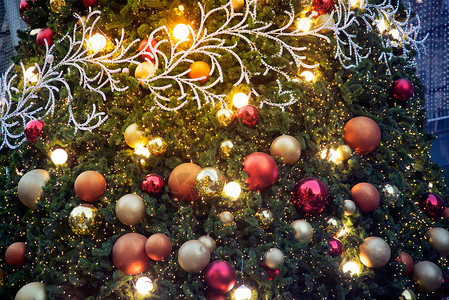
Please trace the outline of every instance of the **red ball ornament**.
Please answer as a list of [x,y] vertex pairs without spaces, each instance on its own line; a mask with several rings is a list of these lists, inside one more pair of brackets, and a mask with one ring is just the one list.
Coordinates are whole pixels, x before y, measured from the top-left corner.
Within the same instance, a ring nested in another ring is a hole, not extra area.
[[438,195],[433,193],[429,193],[422,195],[419,204],[422,210],[429,218],[433,219],[437,219],[443,216],[443,214],[445,210],[444,202],[442,198]]
[[271,281],[278,275],[280,271],[278,270],[280,269],[272,270],[266,267],[264,267],[268,274],[268,280]]
[[157,47],[156,48],[157,41],[154,39],[153,38],[149,44],[147,37],[140,42],[140,43],[138,47],[138,51],[141,52],[143,51],[146,52],[141,54],[141,58],[145,60],[145,59],[149,59],[149,60],[155,62]]
[[297,183],[294,187],[292,193],[292,197],[291,201],[295,207],[297,211],[303,214],[308,215],[316,215],[320,213],[325,209],[329,202],[329,195],[330,195],[328,187],[320,180],[315,178],[305,178]]
[[332,12],[334,9],[335,5],[335,1],[333,0],[313,0],[312,3],[311,9],[312,11],[316,11],[319,14],[317,15],[321,15]]
[[22,19],[27,23],[28,23],[28,20],[25,19],[23,14],[32,7],[31,6],[29,3],[29,2],[33,4],[35,0],[21,0],[19,6],[19,12]]
[[344,249],[343,245],[338,239],[332,238],[329,241],[330,248],[329,251],[329,255],[333,257],[342,256]]
[[153,197],[160,197],[164,191],[165,183],[164,179],[159,175],[155,174],[150,174],[146,176],[145,177],[142,182],[141,189],[148,194]]
[[399,257],[396,260],[405,265],[405,270],[403,274],[405,275],[409,275],[413,270],[414,264],[412,257],[407,253],[403,251],[400,251]]
[[255,152],[245,157],[243,161],[243,170],[247,172],[248,176],[246,181],[250,190],[255,191],[260,191],[265,189],[274,185],[277,179],[278,175],[278,167],[275,161],[271,156],[264,153],[259,152]]
[[5,260],[8,265],[15,268],[21,268],[25,266],[26,260],[25,253],[26,255],[26,244],[22,242],[15,242],[8,247],[5,252]]
[[259,112],[256,107],[255,107],[251,105],[246,105],[238,109],[237,114],[238,118],[240,118],[245,126],[250,127],[252,128],[256,126],[260,119],[260,115]]
[[345,125],[343,130],[345,131],[344,136],[345,144],[354,149],[358,154],[363,155],[368,154],[376,150],[380,143],[381,138],[381,134],[380,129],[376,122],[369,118],[364,116],[361,116],[350,119]]
[[147,255],[145,249],[145,245],[147,241],[146,237],[140,234],[136,233],[127,233],[120,237],[115,243],[112,250],[112,259],[115,267],[126,274],[130,275],[134,275],[142,272],[146,270],[150,265],[150,259]]
[[45,123],[39,120],[35,119],[27,123],[24,130],[24,134],[28,141],[32,143],[36,142],[36,140],[39,136],[43,137],[43,131]]
[[394,81],[392,87],[392,94],[394,99],[398,101],[405,101],[409,100],[412,96],[414,91],[414,88],[412,83],[410,80],[403,78]]
[[231,290],[234,286],[236,279],[236,271],[227,261],[218,260],[211,263],[206,267],[205,272],[205,280],[208,287],[218,292],[225,293]]
[[82,3],[85,8],[97,6],[99,1],[100,0],[82,0]]
[[47,28],[42,28],[37,35],[36,40],[37,45],[40,46],[45,46],[45,39],[49,48],[53,43],[53,37],[54,33],[51,29]]

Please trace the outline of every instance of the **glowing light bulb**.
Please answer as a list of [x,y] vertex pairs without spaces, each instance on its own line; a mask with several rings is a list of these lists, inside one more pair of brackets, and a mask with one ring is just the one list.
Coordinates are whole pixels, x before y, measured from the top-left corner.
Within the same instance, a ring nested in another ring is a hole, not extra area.
[[152,281],[149,277],[143,276],[145,277],[140,277],[137,281],[135,285],[136,290],[141,294],[143,295],[147,294],[152,290],[154,286]]
[[353,261],[349,261],[343,265],[343,272],[348,273],[350,273],[350,275],[358,275],[360,272],[360,268],[359,264]]
[[183,5],[179,5],[178,8],[179,11],[182,12],[184,11],[184,6]]
[[178,24],[174,27],[173,32],[173,34],[176,39],[183,41],[187,40],[188,37],[190,33],[190,31],[187,25],[183,24]]
[[135,149],[135,154],[144,156],[148,158],[150,156],[150,152],[149,152],[148,148],[141,146],[140,146]]
[[233,97],[233,104],[236,108],[240,108],[244,106],[248,105],[249,101],[249,96],[244,93],[238,92],[240,93],[236,93]]
[[305,80],[309,82],[313,82],[315,79],[315,75],[310,71],[305,71],[300,74],[301,77],[304,77]]
[[250,300],[252,295],[252,293],[251,289],[244,285],[242,285],[234,291],[234,298],[237,300]]
[[389,34],[394,38],[392,39],[399,40],[400,38],[400,34],[398,30],[396,29],[391,29],[393,30],[389,31]]
[[387,28],[386,24],[384,19],[382,17],[382,19],[377,21],[376,24],[378,29],[380,33],[384,33]]
[[353,7],[357,6],[357,5],[359,1],[357,0],[349,0],[351,7]]
[[55,165],[59,165],[63,164],[67,161],[68,157],[68,156],[67,152],[63,149],[55,149],[55,150],[51,152],[51,159]]
[[38,74],[36,74],[36,67],[32,66],[33,67],[30,67],[26,70],[24,75],[25,75],[26,80],[32,83],[36,83],[38,80]]
[[105,47],[106,47],[106,38],[102,35],[98,33],[95,34],[89,38],[88,42],[89,44],[89,48],[95,52],[97,52],[101,50]]
[[311,29],[313,21],[309,18],[299,18],[297,22],[297,26],[298,30],[302,31],[303,32],[307,32]]
[[337,233],[337,237],[340,237],[348,233],[348,231],[345,225],[343,225],[344,227]]
[[321,157],[322,159],[326,159],[326,156],[330,162],[334,162],[334,163],[338,161],[339,159],[339,152],[333,149],[328,149],[330,150],[324,149],[321,153]]
[[239,196],[241,192],[241,188],[239,184],[236,182],[229,182],[225,185],[224,189],[224,193],[229,197],[233,199],[237,199]]

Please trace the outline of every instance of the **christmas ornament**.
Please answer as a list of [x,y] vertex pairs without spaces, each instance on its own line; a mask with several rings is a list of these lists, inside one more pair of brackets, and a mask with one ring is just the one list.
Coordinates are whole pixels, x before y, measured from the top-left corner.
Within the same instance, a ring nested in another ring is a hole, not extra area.
[[236,272],[234,268],[227,262],[222,260],[218,260],[210,263],[204,271],[205,275],[205,281],[209,288],[216,291],[223,293],[227,293],[234,287],[236,279]]
[[234,11],[236,12],[240,12],[243,8],[245,4],[245,1],[243,0],[232,0],[232,6]]
[[330,14],[326,13],[327,14],[323,14],[316,18],[315,23],[315,28],[319,28],[327,24],[327,25],[318,31],[323,34],[324,34],[334,31],[326,26],[335,26],[335,22],[333,18]]
[[367,117],[360,116],[351,119],[345,124],[344,129],[345,133],[344,136],[345,144],[354,149],[358,154],[363,155],[368,154],[374,151],[379,146],[381,138],[381,134],[380,129],[376,122],[371,119]]
[[225,180],[224,175],[217,169],[212,167],[203,168],[196,176],[196,188],[200,196],[205,197],[213,197],[221,195],[225,184]]
[[157,54],[157,46],[156,48],[157,41],[153,38],[149,44],[147,37],[139,43],[138,50],[140,52],[145,52],[140,55],[141,58],[145,60],[147,59],[154,62]]
[[262,228],[269,228],[274,222],[274,215],[271,210],[265,208],[257,210],[256,215],[255,215],[258,220],[259,224]]
[[383,198],[387,204],[395,204],[400,195],[399,189],[394,185],[390,184],[385,184],[382,189],[382,194]]
[[26,206],[31,209],[37,209],[37,202],[41,197],[43,192],[43,188],[46,184],[50,178],[50,174],[48,171],[41,169],[35,169],[26,173],[19,181],[17,190],[18,196],[21,202]]
[[444,212],[443,213],[443,217],[445,218],[449,218],[449,208],[445,208]]
[[224,193],[229,199],[234,200],[235,200],[240,196],[241,192],[241,188],[239,183],[237,182],[227,182],[224,188]]
[[47,294],[45,290],[45,284],[40,282],[31,282],[22,287],[17,293],[14,299],[15,300],[46,300],[48,299]]
[[101,223],[101,219],[97,208],[89,204],[81,204],[76,207],[72,209],[68,219],[69,223],[69,226],[74,233],[78,235],[86,235],[94,233],[97,229]]
[[[211,71],[210,67],[206,62],[202,61],[197,61],[192,64],[189,66],[190,71],[188,74],[188,78],[194,80],[196,80],[201,84],[205,84],[207,81],[210,75],[210,71]],[[203,78],[199,80],[197,80],[199,78]]]
[[338,154],[338,158],[341,162],[342,161],[349,159],[352,155],[352,151],[350,147],[346,145],[340,145],[337,149]]
[[252,296],[252,292],[250,288],[243,284],[234,291],[234,296],[235,300],[250,300]]
[[405,270],[403,274],[407,276],[408,275],[412,272],[414,265],[414,263],[412,257],[407,253],[401,250],[399,256],[397,260],[401,263],[405,265]]
[[271,248],[267,251],[266,251],[263,257],[263,262],[268,269],[274,270],[279,269],[279,266],[284,263],[284,259],[285,259],[284,255],[281,250],[280,250],[276,248]]
[[228,159],[233,154],[234,150],[234,143],[230,140],[224,140],[220,145],[220,156],[225,159]]
[[66,6],[65,0],[50,0],[50,7],[53,12],[58,13],[59,13],[62,7]]
[[363,243],[359,247],[360,255],[360,259],[362,263],[366,266],[370,268],[380,268],[386,265],[390,261],[391,251],[389,245],[382,239],[378,237],[370,237],[365,239]]
[[412,279],[417,283],[418,287],[421,291],[427,292],[433,292],[437,290],[441,286],[443,277],[442,272],[439,267],[432,262],[428,261],[421,261],[415,265],[413,270]]
[[315,178],[305,178],[297,183],[293,188],[291,201],[295,207],[297,211],[303,214],[308,215],[318,215],[325,209],[329,202],[329,190],[327,186],[320,180]]
[[142,276],[136,281],[135,286],[136,289],[138,293],[142,294],[140,295],[145,295],[149,293],[154,287],[153,281],[148,277],[146,276]]
[[151,262],[148,256],[145,251],[145,245],[147,241],[146,237],[138,233],[126,233],[117,240],[114,244],[112,251],[112,259],[115,267],[126,274],[130,275],[134,275],[145,271],[150,266]]
[[226,225],[230,225],[234,220],[234,217],[232,213],[228,211],[222,211],[218,216],[219,220],[223,222],[225,226]]
[[158,198],[162,195],[164,191],[165,183],[164,179],[159,175],[155,174],[150,174],[144,177],[141,185],[141,189],[152,197]]
[[135,78],[139,80],[144,80],[148,78],[154,74],[155,72],[155,67],[153,63],[149,61],[146,61],[139,64],[135,70]]
[[19,12],[22,19],[28,24],[28,20],[25,19],[23,13],[25,12],[31,8],[31,4],[30,6],[29,2],[33,4],[35,0],[21,0],[19,6]]
[[145,219],[146,215],[146,208],[142,197],[138,195],[134,194],[126,194],[120,198],[117,202],[115,209],[116,215],[120,222],[126,225],[135,225],[139,223]]
[[441,218],[444,212],[445,208],[443,199],[438,195],[433,193],[429,193],[425,194],[420,197],[419,204],[422,210],[429,218],[433,219],[437,219]]
[[24,130],[24,134],[28,141],[32,143],[36,142],[36,140],[39,136],[43,137],[43,132],[45,124],[45,123],[39,120],[35,119],[36,120],[29,121],[26,125]]
[[394,81],[392,87],[392,92],[393,98],[397,101],[408,101],[412,96],[414,91],[414,87],[411,81],[407,79],[403,78]]
[[329,251],[329,255],[332,257],[342,256],[344,249],[343,245],[339,240],[334,238],[330,238],[329,243],[330,248]]
[[5,252],[5,260],[8,265],[14,268],[21,268],[25,266],[26,262],[26,244],[22,242],[16,242],[8,246],[8,247]]
[[98,5],[99,0],[82,0],[83,6],[86,8],[90,7],[94,7]]
[[273,270],[269,269],[265,267],[264,267],[268,274],[268,280],[271,281],[279,274],[279,269]]
[[274,157],[278,156],[282,159],[285,164],[290,165],[294,164],[298,161],[301,154],[301,147],[298,141],[293,137],[289,135],[283,135],[276,138],[272,143],[270,147],[270,155]]
[[198,238],[199,241],[206,245],[210,252],[211,254],[216,248],[216,244],[215,240],[208,235],[204,236],[202,236]]
[[233,112],[229,109],[227,108],[223,108],[219,110],[218,110],[216,114],[216,119],[220,126],[225,128],[231,125],[235,118],[235,116]]
[[243,161],[243,170],[247,172],[248,177],[246,180],[249,189],[253,191],[261,191],[266,189],[274,185],[277,179],[278,175],[278,167],[274,159],[270,156],[264,153],[258,152],[247,155]]
[[201,167],[195,164],[191,163],[185,163],[176,167],[171,173],[169,177],[168,184],[170,188],[171,192],[176,199],[180,201],[191,202],[195,201],[199,199],[199,195],[196,189],[196,178],[197,174],[201,171]]
[[62,165],[66,163],[68,158],[68,154],[67,153],[64,149],[59,148],[52,151],[50,156],[52,161],[55,165]]
[[159,155],[164,153],[167,149],[167,144],[165,140],[161,137],[151,137],[147,145],[147,147],[151,155]]
[[127,127],[124,133],[124,138],[127,145],[132,148],[138,148],[143,147],[147,144],[148,140],[144,135],[143,131],[138,130],[138,126],[135,122]]
[[146,242],[145,247],[145,251],[149,258],[156,261],[161,261],[169,256],[172,250],[172,244],[170,239],[166,235],[159,233],[157,233],[150,236]]
[[191,240],[184,243],[180,248],[178,252],[178,261],[182,269],[190,273],[199,273],[209,264],[210,260],[210,253],[209,249],[206,245],[201,242],[197,240]]
[[400,294],[399,300],[416,300],[417,298],[416,294],[410,289],[405,289],[401,295]]
[[327,218],[326,219],[326,223],[325,230],[333,236],[337,235],[340,231],[344,229],[344,226],[341,220],[335,217],[329,217]]
[[352,201],[354,201],[361,212],[367,213],[372,212],[377,208],[380,202],[380,195],[376,187],[369,183],[363,182],[352,187],[351,191],[351,195]]
[[247,105],[238,109],[237,114],[238,118],[240,118],[242,122],[245,126],[253,128],[256,127],[256,126],[260,119],[260,114],[256,107],[255,107],[251,105]]
[[49,48],[53,43],[53,37],[54,33],[51,29],[47,28],[42,28],[37,35],[36,40],[36,44],[39,46],[44,46],[45,48],[45,40]]
[[333,11],[335,6],[335,1],[333,0],[313,0],[312,3],[311,10],[314,11],[318,12],[319,15],[327,14]]
[[348,216],[354,214],[356,210],[356,203],[351,200],[345,200],[344,203],[344,210],[345,210],[344,214]]
[[78,176],[75,181],[74,188],[76,193],[79,198],[87,202],[95,202],[105,193],[106,189],[106,182],[103,176],[99,172],[95,171],[85,171]]
[[305,220],[295,220],[295,221],[290,224],[290,225],[295,231],[295,239],[299,241],[304,242],[310,243],[312,241],[314,232],[313,227]]
[[430,243],[434,249],[436,249],[441,257],[445,257],[449,255],[449,233],[446,229],[439,227],[435,227],[430,229],[426,232],[426,237],[428,238]]
[[232,100],[233,106],[237,108],[238,109],[246,105],[248,105],[250,97],[245,93],[241,92],[240,92],[233,94]]

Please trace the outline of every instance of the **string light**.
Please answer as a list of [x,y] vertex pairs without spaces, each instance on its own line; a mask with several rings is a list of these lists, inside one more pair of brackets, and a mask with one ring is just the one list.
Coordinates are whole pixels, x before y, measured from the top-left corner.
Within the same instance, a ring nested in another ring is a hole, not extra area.
[[343,266],[343,271],[344,273],[348,273],[352,275],[358,275],[360,272],[360,268],[359,264],[353,261],[348,261],[350,262],[346,262]]
[[235,290],[234,295],[235,300],[250,300],[252,295],[252,292],[250,288],[243,284],[238,288]]
[[144,295],[148,294],[153,288],[154,286],[152,281],[149,277],[143,276],[138,279],[135,285],[136,290],[141,294]]
[[384,19],[380,19],[382,20],[378,20],[376,23],[377,29],[378,27],[379,32],[383,34],[387,28],[386,23]]
[[63,149],[55,149],[55,150],[51,152],[51,159],[55,165],[60,165],[66,163],[68,156],[67,152]]
[[240,196],[241,192],[241,188],[239,184],[236,182],[229,182],[225,185],[224,189],[224,193],[229,197],[235,200],[236,199]]
[[30,67],[26,70],[24,75],[25,75],[26,80],[32,83],[36,83],[38,80],[38,75],[36,73],[36,67],[32,66],[33,67]]
[[244,106],[248,105],[249,101],[249,97],[245,93],[239,92],[240,93],[236,93],[233,97],[233,105],[238,109]]
[[187,25],[181,23],[176,25],[173,30],[173,34],[175,38],[181,41],[186,41],[190,33],[190,31]]
[[102,35],[98,33],[95,34],[89,38],[88,42],[89,44],[89,49],[94,50],[92,51],[97,52],[101,50],[106,47],[106,43],[107,43],[105,36]]
[[310,71],[305,71],[300,74],[301,77],[304,77],[305,80],[309,82],[313,82],[315,79],[315,75]]
[[306,17],[307,18],[302,18],[298,19],[297,24],[297,29],[303,32],[308,32],[311,28],[313,23],[311,19]]
[[148,158],[150,156],[150,152],[149,152],[148,148],[140,146],[135,149],[135,154],[144,156]]
[[335,162],[339,161],[339,152],[333,149],[324,149],[321,153],[321,157],[322,159],[326,159],[326,156],[330,162]]
[[340,237],[348,233],[347,227],[344,225],[343,224],[343,228],[338,232],[336,236],[339,237]]

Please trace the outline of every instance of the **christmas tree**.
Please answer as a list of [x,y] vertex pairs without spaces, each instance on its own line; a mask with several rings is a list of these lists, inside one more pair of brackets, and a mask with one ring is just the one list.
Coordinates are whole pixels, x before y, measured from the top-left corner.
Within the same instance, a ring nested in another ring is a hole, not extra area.
[[389,296],[404,299],[433,299],[444,297],[449,291],[447,275],[449,239],[445,201],[447,191],[440,168],[429,157],[432,136],[426,131],[424,88],[415,74],[413,59],[423,51],[425,39],[417,38],[421,22],[406,6],[394,0],[336,0],[292,1],[282,0],[184,1],[22,0],[20,10],[30,29],[20,34],[22,40],[11,68],[0,78],[1,124],[0,176],[1,192],[0,291],[3,299],[191,299],[384,299]]

